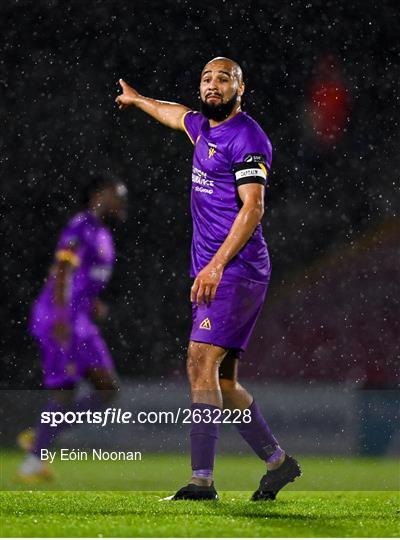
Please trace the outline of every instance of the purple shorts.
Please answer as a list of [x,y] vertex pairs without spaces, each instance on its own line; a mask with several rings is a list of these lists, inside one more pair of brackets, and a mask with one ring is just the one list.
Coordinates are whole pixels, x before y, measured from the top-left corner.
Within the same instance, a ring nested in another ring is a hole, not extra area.
[[46,306],[36,304],[32,312],[30,324],[31,333],[39,343],[42,359],[42,368],[44,379],[44,383],[47,388],[59,388],[73,385],[84,377],[88,369],[100,368],[110,371],[114,369],[112,358],[99,330],[86,313],[77,313],[71,324],[71,336],[68,344],[64,346],[58,343],[53,337],[54,314]]
[[209,305],[203,303],[199,306],[192,304],[192,318],[193,322],[190,340],[207,343],[229,349],[246,350],[250,338],[264,301],[267,290],[268,283],[264,283],[224,276],[217,290],[216,297]]

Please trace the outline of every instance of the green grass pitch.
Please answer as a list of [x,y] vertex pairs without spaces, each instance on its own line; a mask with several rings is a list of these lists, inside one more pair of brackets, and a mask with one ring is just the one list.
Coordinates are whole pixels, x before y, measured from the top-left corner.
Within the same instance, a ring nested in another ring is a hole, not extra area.
[[301,462],[304,473],[303,477],[280,493],[276,502],[255,503],[249,502],[250,490],[255,488],[263,470],[263,464],[251,456],[219,456],[217,464],[216,485],[221,495],[218,502],[160,502],[159,498],[170,494],[187,480],[188,458],[180,455],[144,456],[141,463],[106,463],[102,462],[56,463],[57,479],[52,483],[36,486],[24,486],[15,480],[15,473],[21,454],[3,451],[1,455],[0,498],[0,537],[28,536],[93,537],[148,536],[181,537],[399,537],[399,468],[395,459],[381,459],[303,458]]

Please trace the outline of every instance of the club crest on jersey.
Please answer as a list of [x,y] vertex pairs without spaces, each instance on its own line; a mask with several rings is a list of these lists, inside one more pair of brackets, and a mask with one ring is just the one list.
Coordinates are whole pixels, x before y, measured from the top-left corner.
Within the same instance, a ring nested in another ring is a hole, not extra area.
[[217,145],[210,143],[208,143],[208,157],[209,159],[213,157],[215,154],[217,150]]
[[211,330],[211,322],[209,318],[207,317],[201,322],[199,327],[200,329]]

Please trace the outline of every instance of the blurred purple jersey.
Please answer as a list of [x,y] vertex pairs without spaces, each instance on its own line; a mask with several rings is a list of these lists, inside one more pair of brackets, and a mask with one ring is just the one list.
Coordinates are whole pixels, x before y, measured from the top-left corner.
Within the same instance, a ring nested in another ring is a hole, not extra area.
[[115,250],[111,233],[91,212],[87,211],[75,215],[62,232],[57,247],[55,257],[58,261],[69,260],[74,267],[69,287],[68,320],[71,330],[70,342],[64,347],[53,338],[53,330],[58,314],[54,304],[54,290],[55,278],[52,270],[33,308],[30,319],[30,332],[38,341],[41,348],[45,384],[49,387],[58,387],[75,382],[84,375],[87,369],[97,367],[112,369],[112,360],[98,329],[91,317],[94,300],[106,285],[111,275],[115,259]]
[[[215,127],[210,127],[208,119],[198,112],[190,111],[184,115],[182,122],[185,130],[195,147],[193,161],[191,207],[193,223],[193,233],[191,253],[191,277],[195,277],[202,268],[208,264],[226,238],[241,207],[241,203],[237,187],[248,182],[265,184],[272,158],[272,149],[270,141],[260,126],[245,113],[240,112],[232,118]],[[260,223],[250,239],[242,249],[227,265],[224,272],[225,276],[238,277],[260,282],[268,282],[270,271],[270,262],[267,248]]]
[[[92,308],[94,300],[105,286],[110,278],[115,260],[115,251],[112,236],[108,228],[95,218],[91,212],[87,211],[78,214],[73,217],[62,232],[56,250],[56,259],[62,260],[64,254],[71,252],[75,255],[74,262],[75,269],[70,286],[70,306],[73,313],[81,311],[89,312]],[[51,273],[37,301],[49,304],[47,308],[52,309],[53,301],[54,277]]]

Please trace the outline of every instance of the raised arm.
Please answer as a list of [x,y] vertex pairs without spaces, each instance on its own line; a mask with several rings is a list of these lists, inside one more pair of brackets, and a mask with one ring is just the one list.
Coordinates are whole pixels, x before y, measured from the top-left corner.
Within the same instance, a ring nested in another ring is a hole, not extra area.
[[157,120],[161,123],[173,129],[183,130],[182,122],[181,121],[184,113],[188,111],[188,108],[180,104],[157,100],[140,95],[135,89],[130,86],[120,78],[119,83],[122,90],[122,94],[118,95],[115,101],[118,104],[120,111],[133,106],[137,107]]

